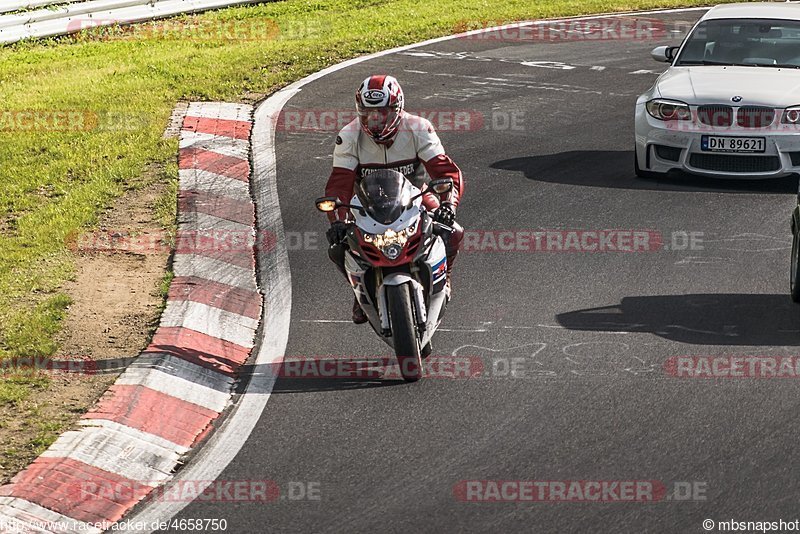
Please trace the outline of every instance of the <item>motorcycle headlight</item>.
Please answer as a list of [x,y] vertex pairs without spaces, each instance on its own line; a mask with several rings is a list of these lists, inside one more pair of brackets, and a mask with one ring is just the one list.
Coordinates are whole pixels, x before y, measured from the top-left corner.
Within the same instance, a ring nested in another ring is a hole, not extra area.
[[378,234],[374,236],[373,244],[388,258],[392,260],[396,259],[401,253],[403,248],[406,244],[409,236],[406,229],[396,232],[390,229],[382,234]]
[[381,249],[382,252],[388,259],[393,260],[397,259],[400,255],[402,251],[403,247],[398,244],[394,244],[387,247]]
[[678,121],[691,120],[692,114],[688,104],[680,101],[664,99],[654,99],[647,102],[646,109],[651,116],[662,121]]

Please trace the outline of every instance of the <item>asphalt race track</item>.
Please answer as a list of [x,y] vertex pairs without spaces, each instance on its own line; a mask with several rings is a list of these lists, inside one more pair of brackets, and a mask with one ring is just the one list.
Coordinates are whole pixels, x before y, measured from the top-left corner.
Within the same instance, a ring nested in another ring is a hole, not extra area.
[[[797,188],[796,179],[767,182],[724,182],[681,176],[662,181],[640,180],[633,175],[633,106],[664,68],[648,56],[653,46],[681,42],[679,33],[673,39],[540,42],[522,39],[457,39],[355,65],[311,83],[289,102],[286,111],[352,110],[355,87],[370,73],[392,73],[402,82],[410,111],[464,110],[483,120],[482,127],[439,129],[445,147],[464,172],[468,184],[458,219],[471,231],[604,230],[646,231],[651,244],[659,239],[665,245],[637,251],[499,251],[484,239],[458,257],[453,299],[433,349],[437,357],[470,356],[484,363],[481,377],[431,378],[409,385],[397,380],[281,378],[248,443],[219,477],[224,480],[271,479],[283,488],[312,488],[312,498],[284,498],[271,503],[193,502],[178,518],[226,518],[229,532],[406,532],[410,531],[643,532],[702,532],[702,520],[793,520],[797,511],[796,437],[800,430],[798,383],[793,379],[676,378],[664,369],[670,358],[689,355],[795,355],[800,337],[800,310],[788,297],[789,219]],[[279,194],[286,234],[312,236],[303,246],[289,246],[293,291],[292,322],[287,357],[390,357],[392,352],[366,327],[348,323],[353,294],[328,259],[320,241],[328,223],[312,206],[329,174],[335,131],[278,131],[277,144]],[[607,481],[660,481],[669,494],[656,502],[464,502],[455,487],[470,480]],[[700,15],[698,11],[660,15],[658,20],[684,27]]]

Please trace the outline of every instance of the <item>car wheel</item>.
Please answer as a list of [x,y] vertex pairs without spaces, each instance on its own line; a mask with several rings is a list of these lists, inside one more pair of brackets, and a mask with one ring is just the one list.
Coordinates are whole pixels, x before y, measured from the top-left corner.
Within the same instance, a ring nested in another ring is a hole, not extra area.
[[796,230],[793,234],[791,256],[790,279],[790,291],[791,297],[794,302],[800,302],[800,272],[797,271],[800,269],[800,238]]

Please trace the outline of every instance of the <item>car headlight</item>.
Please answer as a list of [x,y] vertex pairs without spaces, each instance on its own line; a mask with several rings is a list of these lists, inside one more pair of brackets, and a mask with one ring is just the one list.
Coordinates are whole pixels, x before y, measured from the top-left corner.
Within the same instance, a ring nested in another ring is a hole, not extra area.
[[688,104],[677,100],[659,99],[654,99],[646,102],[646,109],[651,116],[662,121],[680,121],[692,119],[692,114]]
[[796,125],[800,124],[800,106],[794,106],[785,109],[780,123],[785,124]]

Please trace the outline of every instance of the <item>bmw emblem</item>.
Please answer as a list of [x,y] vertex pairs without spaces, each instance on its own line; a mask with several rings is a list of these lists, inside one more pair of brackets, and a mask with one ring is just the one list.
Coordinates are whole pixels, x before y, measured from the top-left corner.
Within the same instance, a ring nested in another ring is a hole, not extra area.
[[733,96],[731,100],[733,101],[731,102],[738,103],[740,102],[744,99],[742,98],[744,97],[736,95],[738,96]]

